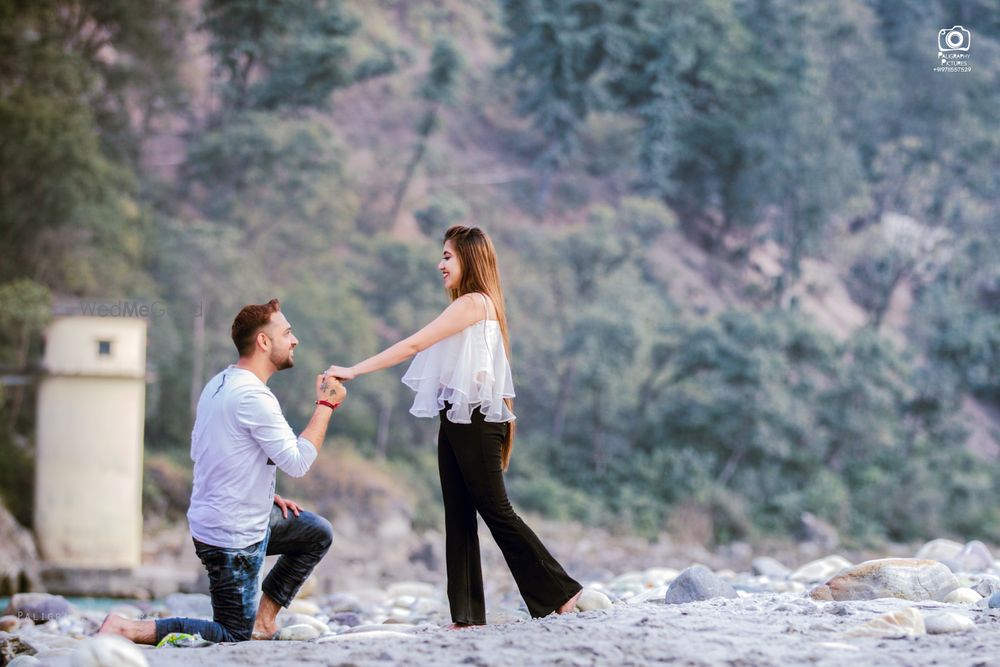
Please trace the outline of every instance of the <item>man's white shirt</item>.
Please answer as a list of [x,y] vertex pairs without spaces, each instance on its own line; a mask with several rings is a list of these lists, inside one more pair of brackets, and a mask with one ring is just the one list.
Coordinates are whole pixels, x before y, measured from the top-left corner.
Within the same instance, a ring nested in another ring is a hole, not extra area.
[[263,540],[266,533],[275,490],[276,467],[295,478],[304,475],[317,457],[317,448],[307,439],[296,436],[284,417],[277,399],[270,390],[253,372],[231,365],[208,382],[199,399],[191,444],[191,457],[194,463],[193,491],[187,515],[192,536],[200,542],[219,547],[242,548]]

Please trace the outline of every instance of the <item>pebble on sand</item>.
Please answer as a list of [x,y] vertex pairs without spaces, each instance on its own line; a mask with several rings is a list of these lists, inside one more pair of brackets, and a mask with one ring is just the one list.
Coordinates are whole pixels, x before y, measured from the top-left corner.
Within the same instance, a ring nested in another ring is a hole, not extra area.
[[974,621],[970,618],[961,614],[953,612],[944,612],[927,616],[924,620],[927,634],[942,634],[964,632],[974,629],[975,625]]
[[273,637],[274,640],[283,641],[307,641],[318,638],[322,633],[316,627],[310,624],[303,623],[288,626],[281,628]]
[[601,592],[585,587],[576,603],[576,609],[580,611],[590,611],[610,608],[612,605],[610,598]]
[[919,610],[913,607],[906,607],[871,620],[858,627],[846,632],[851,636],[865,636],[889,638],[918,637],[926,634],[927,632],[923,616]]
[[317,604],[309,600],[299,598],[295,598],[288,606],[286,610],[290,613],[299,614],[304,614],[310,616],[314,616],[320,613],[321,609]]
[[938,538],[925,543],[916,553],[915,558],[923,560],[947,560],[956,557],[964,548],[963,544],[948,539]]
[[73,653],[71,664],[74,667],[147,667],[148,663],[141,650],[127,640],[112,636],[98,636],[84,642],[81,647]]
[[973,604],[984,598],[984,597],[971,588],[962,587],[954,590],[945,597],[944,602],[951,604],[960,604],[964,605]]
[[753,559],[752,564],[752,571],[755,576],[765,576],[772,579],[784,579],[790,576],[791,570],[779,561],[772,557],[764,556]]
[[701,601],[719,597],[734,599],[738,597],[736,590],[728,583],[724,581],[706,567],[699,565],[694,565],[682,571],[669,587],[664,598],[665,604],[681,604],[690,602]]
[[309,625],[315,628],[320,635],[328,633],[330,630],[328,626],[317,618],[301,613],[289,613],[283,612],[278,615],[276,621],[281,628],[297,625]]
[[864,562],[841,573],[811,591],[810,596],[817,600],[870,600],[880,598],[897,598],[915,601],[932,600],[942,601],[949,593],[959,587],[959,581],[946,566],[936,561],[898,558],[889,558]]
[[992,554],[984,544],[976,539],[966,544],[958,554],[951,558],[941,560],[954,572],[980,573],[992,567],[994,562]]
[[793,581],[805,583],[812,583],[824,581],[835,575],[845,569],[851,567],[851,562],[839,555],[831,555],[805,564],[792,573],[789,578]]

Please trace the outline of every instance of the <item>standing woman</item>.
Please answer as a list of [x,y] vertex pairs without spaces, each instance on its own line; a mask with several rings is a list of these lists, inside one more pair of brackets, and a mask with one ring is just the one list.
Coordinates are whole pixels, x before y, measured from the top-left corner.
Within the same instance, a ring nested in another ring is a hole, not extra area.
[[417,393],[410,412],[417,417],[439,417],[438,461],[445,512],[447,589],[454,628],[485,624],[485,603],[477,528],[476,511],[482,516],[504,556],[532,617],[572,611],[582,589],[563,569],[510,506],[502,474],[508,467],[514,439],[513,383],[507,355],[509,340],[502,289],[494,246],[486,233],[477,227],[455,225],[446,231],[440,269],[451,304],[435,319],[418,332],[350,368],[331,366],[326,374],[345,380],[393,366],[416,355],[402,381]]

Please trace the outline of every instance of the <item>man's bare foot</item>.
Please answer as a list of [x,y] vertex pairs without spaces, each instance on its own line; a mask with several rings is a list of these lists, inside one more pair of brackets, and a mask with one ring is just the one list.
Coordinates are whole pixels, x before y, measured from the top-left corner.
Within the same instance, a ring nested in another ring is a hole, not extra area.
[[97,631],[97,635],[118,635],[136,643],[149,644],[155,643],[155,622],[148,620],[130,620],[115,614],[108,614]]
[[123,621],[126,619],[114,614],[108,614],[103,621],[96,634],[100,635],[111,634],[122,635],[121,627],[117,621]]
[[252,632],[251,639],[256,640],[271,640],[278,630],[275,620],[281,606],[276,602],[266,593],[262,593]]
[[556,613],[561,614],[567,613],[571,612],[576,611],[576,604],[582,594],[582,589],[572,597],[565,603],[561,607],[556,610]]

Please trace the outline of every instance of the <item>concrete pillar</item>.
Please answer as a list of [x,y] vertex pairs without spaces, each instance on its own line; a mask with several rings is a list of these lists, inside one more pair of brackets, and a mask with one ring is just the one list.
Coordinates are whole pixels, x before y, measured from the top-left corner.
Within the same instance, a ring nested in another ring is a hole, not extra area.
[[134,568],[140,565],[142,533],[142,464],[145,395],[147,319],[117,315],[114,310],[92,308],[89,314],[78,305],[57,312],[45,335],[44,372],[38,396],[34,524],[39,550],[47,565],[74,568]]

